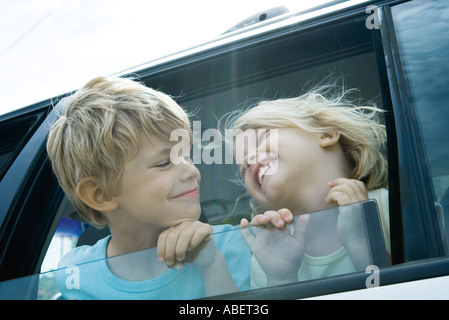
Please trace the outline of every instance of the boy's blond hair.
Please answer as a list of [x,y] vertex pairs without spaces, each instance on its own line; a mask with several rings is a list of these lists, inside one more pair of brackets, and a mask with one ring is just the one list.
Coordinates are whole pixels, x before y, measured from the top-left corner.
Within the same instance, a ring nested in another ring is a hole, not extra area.
[[47,142],[47,151],[55,174],[60,185],[80,215],[90,223],[98,227],[103,227],[108,224],[105,217],[99,212],[87,206],[76,195],[77,182],[86,177],[94,178],[102,190],[111,197],[119,194],[119,182],[122,173],[124,162],[133,158],[139,150],[140,137],[142,133],[150,140],[155,136],[169,143],[171,132],[176,129],[183,129],[190,133],[190,123],[186,114],[180,106],[169,96],[130,79],[109,77],[97,77],[90,81],[65,101],[62,111],[57,121],[52,125]]
[[265,128],[265,129],[286,127],[299,128],[312,133],[324,133],[333,129],[341,135],[340,142],[353,168],[351,178],[364,181],[368,190],[388,187],[387,162],[383,153],[386,142],[386,131],[382,119],[382,110],[374,106],[359,106],[344,97],[351,92],[344,90],[336,94],[328,87],[323,86],[298,97],[267,101],[263,101],[254,107],[231,116],[227,126],[235,130],[240,130]]

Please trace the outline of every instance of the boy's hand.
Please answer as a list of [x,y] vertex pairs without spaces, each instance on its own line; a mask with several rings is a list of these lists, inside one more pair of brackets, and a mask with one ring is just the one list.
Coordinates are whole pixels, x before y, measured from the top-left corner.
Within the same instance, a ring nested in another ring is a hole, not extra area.
[[170,228],[161,233],[158,239],[157,250],[159,261],[164,262],[170,267],[177,265],[181,265],[185,262],[190,262],[196,266],[202,275],[203,279],[206,296],[210,296],[238,291],[237,288],[227,267],[226,260],[215,245],[212,226],[198,221],[191,222],[184,222],[176,226]]
[[199,221],[193,221],[189,222],[184,222],[177,225],[166,230],[159,235],[157,246],[157,254],[159,261],[164,262],[169,266],[175,265],[175,263],[184,261],[187,253],[193,250],[199,246],[207,236],[213,234],[212,227],[208,224],[203,223]]
[[353,179],[337,178],[329,183],[330,190],[326,196],[325,201],[329,203],[335,203],[339,206],[367,200],[369,199],[367,190],[365,184],[361,181]]

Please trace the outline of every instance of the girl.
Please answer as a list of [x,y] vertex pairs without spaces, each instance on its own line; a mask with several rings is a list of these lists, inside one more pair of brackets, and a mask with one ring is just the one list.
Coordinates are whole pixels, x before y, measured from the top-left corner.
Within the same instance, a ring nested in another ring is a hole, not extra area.
[[[239,135],[248,135],[248,131],[253,130],[257,136],[253,143],[248,142],[244,149],[243,161],[237,163],[246,188],[253,200],[255,215],[251,221],[252,229],[246,228],[249,224],[245,218],[241,220],[242,234],[253,253],[251,273],[253,287],[285,283],[356,271],[366,267],[365,250],[360,248],[362,235],[349,224],[347,219],[360,220],[360,215],[348,214],[343,215],[340,207],[340,215],[310,213],[374,198],[378,202],[383,233],[389,235],[388,216],[387,162],[381,151],[386,141],[385,127],[380,120],[381,110],[373,106],[358,106],[345,99],[348,93],[326,97],[326,87],[295,98],[266,101],[232,118],[230,127],[239,134],[234,135],[239,142]],[[385,244],[389,252],[389,239]]]

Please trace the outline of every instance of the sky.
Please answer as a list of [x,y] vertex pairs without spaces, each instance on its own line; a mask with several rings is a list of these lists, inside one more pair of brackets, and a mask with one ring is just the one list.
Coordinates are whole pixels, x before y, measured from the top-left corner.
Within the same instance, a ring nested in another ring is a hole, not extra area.
[[196,0],[189,1],[177,0],[152,1],[147,0],[0,0],[0,115],[8,112],[76,89],[95,76],[104,75],[111,75],[155,59],[210,41],[246,18],[266,9],[284,5],[292,12],[300,11],[306,7],[319,4],[328,0],[284,0],[228,0],[224,1]]

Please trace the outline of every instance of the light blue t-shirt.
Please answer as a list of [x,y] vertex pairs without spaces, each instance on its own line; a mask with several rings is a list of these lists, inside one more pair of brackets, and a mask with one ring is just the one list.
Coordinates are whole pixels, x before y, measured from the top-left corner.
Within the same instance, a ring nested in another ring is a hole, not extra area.
[[[128,300],[191,299],[206,297],[202,277],[197,268],[191,264],[185,264],[181,270],[175,269],[168,269],[157,277],[148,280],[138,281],[131,281],[122,279],[113,274],[109,268],[106,259],[106,249],[110,236],[100,240],[93,246],[83,246],[75,248],[66,254],[60,262],[58,267],[62,268],[56,272],[56,281],[64,299],[78,299],[82,300],[91,299],[111,300],[124,299]],[[229,271],[238,289],[242,290],[249,290],[249,275],[251,254],[240,233],[239,229],[229,225],[213,226],[215,244],[226,260]]]

